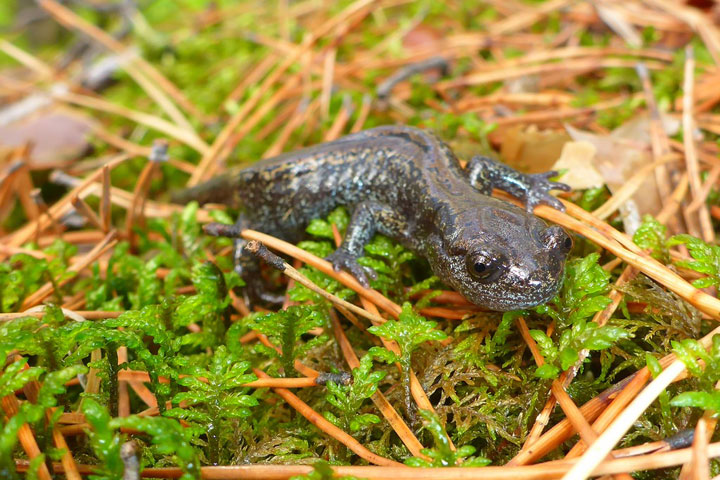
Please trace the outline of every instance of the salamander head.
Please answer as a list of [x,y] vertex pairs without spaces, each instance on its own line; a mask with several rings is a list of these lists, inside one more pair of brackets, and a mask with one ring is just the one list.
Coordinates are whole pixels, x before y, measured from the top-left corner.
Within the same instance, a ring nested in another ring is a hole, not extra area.
[[433,270],[445,283],[457,290],[473,303],[494,310],[505,311],[531,307],[547,302],[557,293],[562,281],[564,264],[573,241],[560,226],[548,226],[540,219],[511,204],[490,198],[491,205],[478,208],[454,211],[450,220],[451,228],[443,229],[445,236],[439,240],[442,245],[437,253],[428,255]]

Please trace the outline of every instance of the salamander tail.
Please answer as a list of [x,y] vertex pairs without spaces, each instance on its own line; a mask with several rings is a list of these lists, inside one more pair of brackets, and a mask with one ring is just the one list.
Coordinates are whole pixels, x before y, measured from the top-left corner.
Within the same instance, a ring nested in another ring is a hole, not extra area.
[[201,205],[208,203],[216,203],[229,204],[234,197],[233,192],[233,176],[229,175],[221,175],[196,186],[171,193],[171,200],[173,203],[186,204],[192,201],[196,201]]

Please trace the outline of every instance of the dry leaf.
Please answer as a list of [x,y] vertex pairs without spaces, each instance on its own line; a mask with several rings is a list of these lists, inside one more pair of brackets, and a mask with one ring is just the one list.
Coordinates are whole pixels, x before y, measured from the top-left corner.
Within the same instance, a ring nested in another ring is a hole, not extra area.
[[582,189],[595,188],[603,186],[605,182],[603,177],[594,165],[594,158],[596,153],[596,149],[594,145],[586,141],[572,141],[564,144],[560,157],[551,169],[554,170],[568,170],[561,178],[561,181],[569,185],[574,189]]
[[91,119],[72,110],[61,107],[53,107],[9,124],[0,126],[0,148],[11,148],[29,144],[31,148],[28,163],[29,168],[33,170],[42,170],[54,168],[63,168],[86,152],[90,145],[87,138],[92,129]]
[[[566,130],[575,141],[589,142],[597,149],[594,164],[612,193],[617,192],[634,174],[653,161],[651,151],[650,119],[647,114],[643,114],[618,127],[608,135],[600,135],[576,129],[566,124]],[[633,232],[636,227],[637,220],[645,214],[657,214],[661,205],[654,174],[650,173],[637,189],[631,199],[626,202],[622,210],[633,214],[624,217],[626,231]],[[673,135],[679,127],[679,121],[669,116],[662,116],[663,128],[668,135]]]
[[570,140],[570,136],[565,132],[556,130],[538,130],[535,125],[528,127],[514,126],[505,128],[500,132],[496,131],[502,140],[500,150],[504,162],[521,171],[529,173],[536,173],[550,170],[560,156],[564,145]]

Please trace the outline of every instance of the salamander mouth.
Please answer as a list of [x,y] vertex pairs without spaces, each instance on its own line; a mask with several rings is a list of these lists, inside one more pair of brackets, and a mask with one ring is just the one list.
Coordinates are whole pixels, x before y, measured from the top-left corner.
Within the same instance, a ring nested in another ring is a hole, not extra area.
[[530,308],[543,304],[551,300],[559,290],[561,283],[559,282],[551,287],[541,290],[534,290],[530,292],[516,293],[509,294],[505,296],[486,296],[482,295],[478,296],[477,301],[472,300],[470,296],[467,297],[474,303],[494,311],[509,311]]

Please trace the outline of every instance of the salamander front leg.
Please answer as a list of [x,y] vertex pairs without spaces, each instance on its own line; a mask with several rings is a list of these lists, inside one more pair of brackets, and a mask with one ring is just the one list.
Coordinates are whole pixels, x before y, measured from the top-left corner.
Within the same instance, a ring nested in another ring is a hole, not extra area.
[[466,167],[470,183],[484,194],[490,195],[493,188],[497,188],[517,197],[523,201],[528,212],[532,212],[535,206],[544,203],[564,212],[565,207],[559,200],[550,194],[550,190],[570,191],[571,187],[563,183],[548,180],[558,175],[557,171],[553,171],[536,174],[525,174],[488,157],[480,156],[474,156]]
[[358,203],[352,213],[351,219],[344,239],[340,247],[326,258],[333,266],[336,271],[345,270],[350,273],[365,287],[369,286],[368,277],[375,279],[376,275],[374,270],[362,266],[356,261],[364,254],[364,247],[376,232],[386,233],[393,226],[394,213],[384,205],[371,201]]

